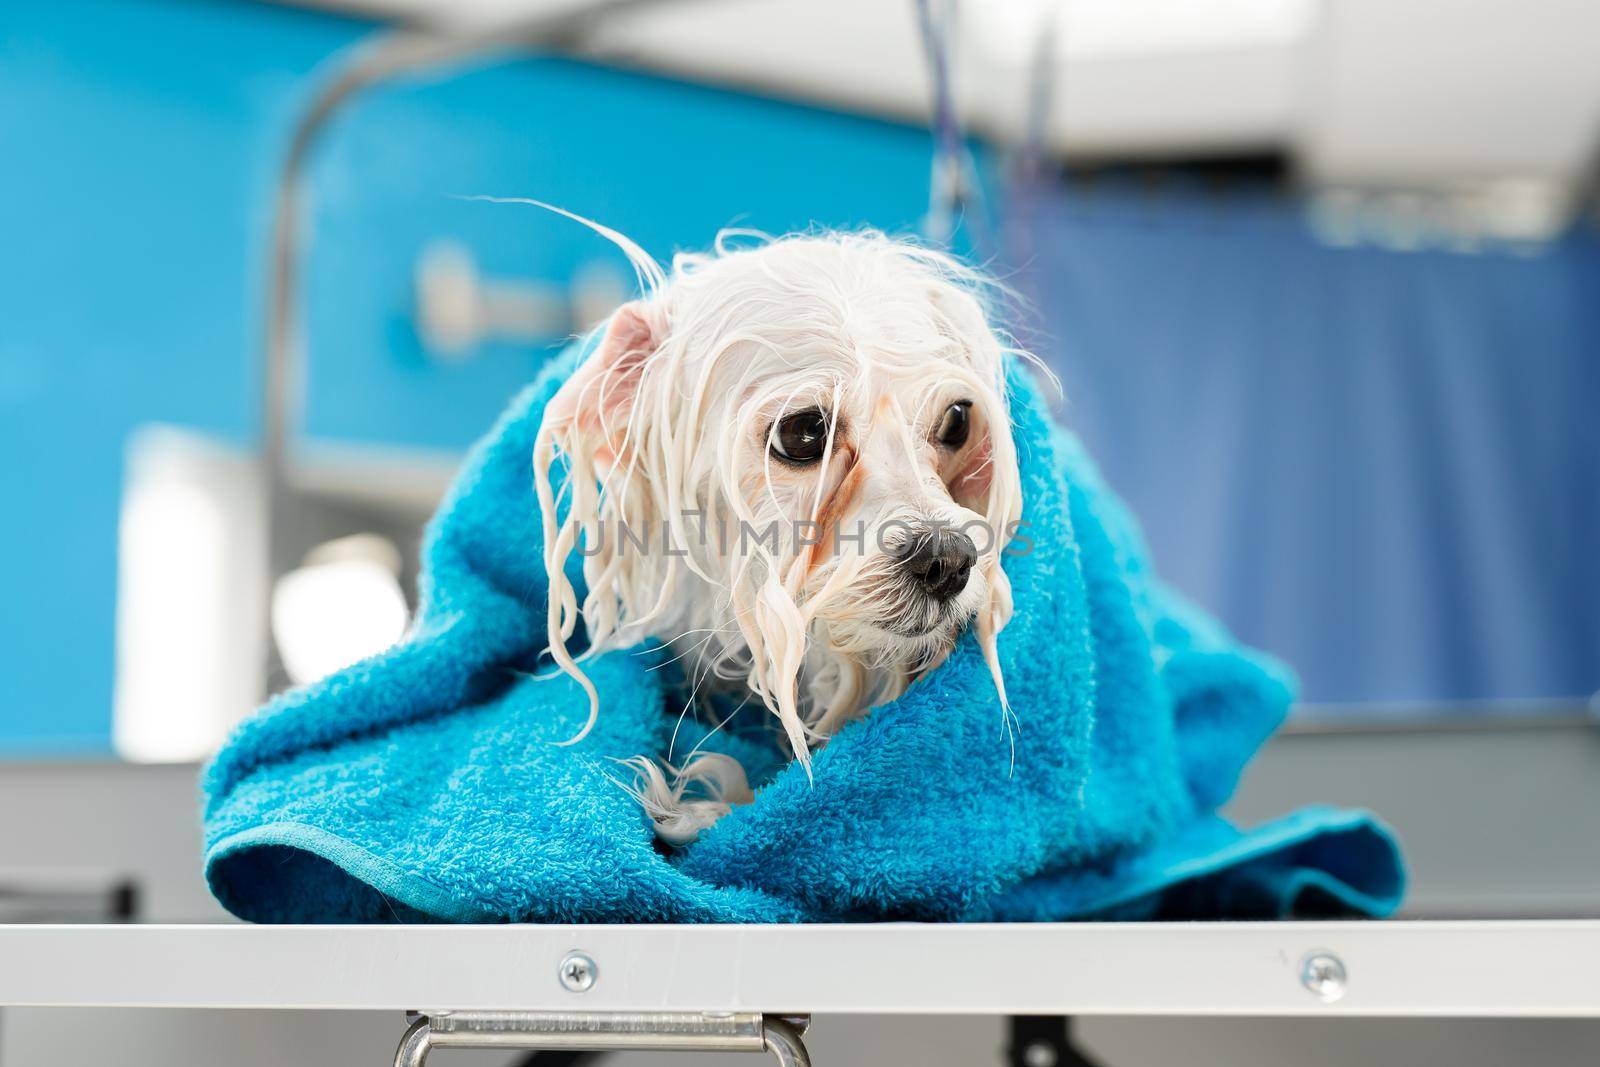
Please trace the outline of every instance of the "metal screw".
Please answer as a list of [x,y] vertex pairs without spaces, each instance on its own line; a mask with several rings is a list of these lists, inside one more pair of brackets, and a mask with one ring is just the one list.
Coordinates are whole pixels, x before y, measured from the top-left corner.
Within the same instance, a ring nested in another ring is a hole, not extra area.
[[583,993],[593,987],[598,977],[598,967],[593,959],[581,952],[575,951],[568,953],[562,960],[558,969],[559,978],[563,987],[570,992]]
[[1332,953],[1322,949],[1308,954],[1303,960],[1300,975],[1302,985],[1324,1002],[1335,1002],[1345,994],[1347,983],[1347,971],[1342,961]]

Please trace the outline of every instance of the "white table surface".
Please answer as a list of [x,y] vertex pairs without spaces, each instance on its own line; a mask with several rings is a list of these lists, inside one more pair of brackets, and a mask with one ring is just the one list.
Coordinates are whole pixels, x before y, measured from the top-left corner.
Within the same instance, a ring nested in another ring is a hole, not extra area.
[[[1494,1017],[1600,1016],[1600,920],[1553,921],[1323,922],[1132,924],[753,926],[493,926],[0,925],[0,1006],[597,1011],[742,1011],[836,1013],[1463,1016]],[[1327,1003],[1301,984],[1302,961],[1317,951],[1336,954],[1348,973],[1343,996]],[[573,949],[587,953],[598,965],[598,980],[585,994],[567,992],[558,981],[558,963]]]

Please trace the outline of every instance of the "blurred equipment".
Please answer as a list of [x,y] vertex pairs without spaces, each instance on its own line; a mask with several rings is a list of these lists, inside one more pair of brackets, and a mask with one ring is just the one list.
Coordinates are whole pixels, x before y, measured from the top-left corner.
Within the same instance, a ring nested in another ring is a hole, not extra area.
[[53,871],[33,869],[11,870],[0,868],[0,924],[27,923],[97,923],[134,921],[138,916],[138,889],[133,880],[119,873],[73,870]]
[[469,248],[450,240],[438,240],[424,249],[418,259],[416,278],[418,330],[429,350],[449,359],[466,359],[479,344],[492,339],[540,344],[552,337],[581,333],[597,323],[628,297],[628,282],[620,273],[599,260],[580,269],[570,288],[539,282],[484,277]]
[[[415,530],[437,501],[442,481],[406,472],[406,463],[352,451],[333,460],[309,456],[296,445],[304,415],[306,366],[302,282],[309,211],[305,169],[331,118],[364,92],[391,79],[448,64],[492,57],[509,49],[564,51],[580,48],[609,17],[637,8],[668,5],[662,0],[594,0],[588,4],[548,9],[508,21],[435,32],[396,30],[376,33],[326,84],[295,125],[278,180],[268,278],[262,411],[268,569],[271,575],[287,574],[273,595],[268,688],[321,676],[390,644],[404,628],[404,603],[393,596],[415,572],[403,557],[397,572],[367,559],[320,559],[307,546],[324,542],[371,545],[372,541],[338,542],[347,535],[384,530]],[[418,269],[419,327],[443,352],[461,352],[487,335],[546,331],[568,305],[567,324],[592,310],[591,292],[581,286],[569,301],[524,285],[482,282],[468,253],[447,246],[426,252]],[[398,491],[386,494],[372,489],[387,482]],[[437,474],[437,464],[422,463],[427,474]]]
[[[1047,26],[1053,35],[1052,108],[1043,141],[1049,154],[1076,162],[1119,162],[1271,155],[1283,157],[1311,187],[1455,190],[1511,180],[1542,184],[1572,215],[1600,144],[1600,64],[1593,63],[1592,42],[1600,38],[1600,6],[1583,0],[1540,0],[1518,5],[1486,0],[1207,0],[992,0],[962,6],[944,29],[952,80],[963,91],[953,102],[974,134],[1012,143],[1023,140],[1027,110],[1019,97]],[[923,118],[941,107],[927,92],[927,51],[912,3],[897,0],[765,0],[758,4],[714,2],[650,11],[598,30],[594,38],[611,53],[686,77],[895,116]],[[458,31],[504,17],[503,0],[301,0],[320,6],[375,13]],[[950,0],[927,0],[937,28]]]
[[119,755],[140,762],[197,760],[211,754],[233,724],[255,707],[265,691],[260,652],[265,636],[266,547],[262,532],[262,488],[254,458],[202,435],[168,426],[145,426],[128,443],[119,535],[116,681],[113,740]]
[[272,632],[288,675],[295,684],[311,683],[388,648],[402,637],[409,613],[399,578],[403,560],[394,544],[378,534],[358,534],[328,542],[312,550],[303,566],[279,578],[272,597]]

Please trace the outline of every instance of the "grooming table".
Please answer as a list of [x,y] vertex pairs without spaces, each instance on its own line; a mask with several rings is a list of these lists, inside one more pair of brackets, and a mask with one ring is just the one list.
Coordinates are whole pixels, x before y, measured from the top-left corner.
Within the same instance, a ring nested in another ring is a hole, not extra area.
[[812,1013],[955,1014],[1063,1017],[1089,1015],[1288,1015],[1535,1017],[1600,1017],[1600,920],[779,926],[460,926],[0,925],[0,1005],[412,1011],[396,1064],[420,1065],[431,1047],[769,1050],[784,1064],[805,1064],[804,1019]]

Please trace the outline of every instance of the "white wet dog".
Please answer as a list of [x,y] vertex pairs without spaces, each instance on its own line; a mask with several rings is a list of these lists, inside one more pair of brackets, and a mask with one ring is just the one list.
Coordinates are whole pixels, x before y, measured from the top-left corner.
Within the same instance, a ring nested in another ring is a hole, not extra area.
[[[986,280],[946,255],[871,232],[793,236],[734,248],[725,234],[712,253],[678,256],[667,274],[623,237],[596,226],[633,257],[648,294],[614,313],[600,341],[547,407],[533,456],[551,586],[548,626],[552,657],[589,692],[591,726],[600,704],[578,660],[654,637],[674,644],[696,686],[743,692],[773,713],[796,759],[809,767],[810,749],[874,705],[892,699],[944,657],[970,623],[992,671],[1002,714],[1008,714],[995,643],[1013,608],[999,556],[1020,521],[1022,502],[1004,384],[1005,343],[985,313]],[[726,756],[702,755],[678,769],[640,757],[637,793],[666,841],[686,842],[750,793],[742,768]],[[581,606],[563,570],[573,552],[583,553],[587,594]],[[590,645],[577,660],[567,650],[581,611]],[[552,474],[566,466],[559,508]]]

